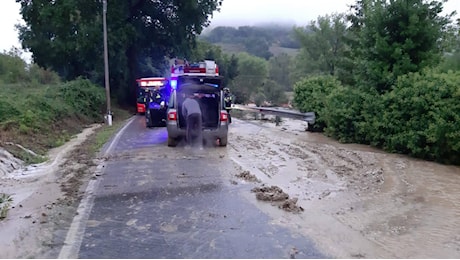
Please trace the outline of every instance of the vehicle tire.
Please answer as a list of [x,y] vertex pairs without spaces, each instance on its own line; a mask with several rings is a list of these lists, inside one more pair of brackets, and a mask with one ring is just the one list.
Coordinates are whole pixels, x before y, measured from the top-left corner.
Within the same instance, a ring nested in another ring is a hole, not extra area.
[[152,126],[152,121],[150,112],[148,112],[145,114],[146,126],[147,128],[151,128],[153,125]]
[[228,146],[227,145],[227,137],[223,137],[219,139],[219,146],[224,147]]
[[174,138],[168,136],[168,146],[171,147],[176,147],[177,145],[177,140]]

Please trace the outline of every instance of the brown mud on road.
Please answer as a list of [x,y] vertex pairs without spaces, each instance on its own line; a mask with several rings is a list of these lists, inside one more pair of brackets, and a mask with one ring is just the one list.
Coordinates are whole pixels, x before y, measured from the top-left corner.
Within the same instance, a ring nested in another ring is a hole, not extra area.
[[341,144],[320,134],[305,132],[306,122],[284,119],[279,127],[266,121],[247,121],[237,120],[231,125],[229,137],[229,156],[245,170],[249,171],[268,187],[277,186],[291,197],[298,198],[297,204],[305,210],[300,214],[285,213],[275,207],[269,207],[259,203],[255,204],[274,218],[273,223],[284,225],[312,237],[323,251],[340,258],[460,258],[460,167],[448,166],[409,158],[405,156],[390,154],[366,146],[353,144]]
[[257,187],[250,190],[255,193],[258,200],[272,202],[272,205],[277,205],[279,208],[289,212],[293,212],[298,213],[304,210],[303,208],[296,205],[298,198],[289,198],[289,195],[280,188],[276,186],[272,186],[268,187],[263,185],[261,187]]
[[[230,127],[228,148],[222,148],[219,158],[230,158],[239,165],[230,175],[251,185],[273,186],[289,196],[278,203],[257,200],[254,192],[246,194],[255,205],[270,216],[272,224],[286,227],[315,241],[320,250],[331,257],[344,258],[460,258],[460,167],[447,166],[387,153],[361,145],[341,144],[320,134],[305,132],[306,125],[300,121],[286,120],[276,128],[274,123],[248,122],[235,119]],[[63,245],[55,242],[64,238],[66,229],[76,213],[76,204],[83,194],[85,184],[89,179],[98,177],[96,166],[100,161],[116,158],[101,158],[94,161],[87,156],[93,128],[86,130],[66,145],[50,152],[50,162],[22,170],[14,170],[10,176],[1,175],[0,192],[13,195],[13,206],[6,219],[0,222],[0,257],[5,258],[55,258],[53,251]],[[188,176],[180,171],[176,178],[185,182]],[[179,150],[173,148],[170,156],[177,158],[181,154]],[[141,162],[152,155],[147,153],[136,156]],[[201,155],[191,155],[180,159],[199,160]],[[14,164],[4,173],[19,166]],[[132,156],[121,153],[116,156]]]
[[260,182],[260,181],[256,176],[252,174],[249,171],[245,170],[247,171],[242,171],[241,173],[234,175],[237,177],[242,179],[246,181],[253,182]]
[[[0,192],[10,195],[13,199],[11,207],[6,218],[0,221],[0,258],[56,258],[57,253],[60,248],[67,229],[76,213],[76,209],[80,200],[84,193],[84,188],[90,178],[96,178],[98,159],[92,158],[91,146],[94,142],[93,133],[102,125],[95,125],[86,129],[62,146],[51,150],[48,154],[49,161],[40,164],[25,166],[18,162],[12,165],[12,169],[4,172],[0,178]],[[6,155],[2,157],[4,163],[8,157],[7,152],[3,151]]]

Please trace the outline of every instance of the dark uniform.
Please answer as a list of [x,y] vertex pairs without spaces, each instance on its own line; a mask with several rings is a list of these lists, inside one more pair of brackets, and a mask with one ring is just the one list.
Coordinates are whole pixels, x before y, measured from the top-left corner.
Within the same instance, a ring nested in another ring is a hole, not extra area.
[[165,126],[166,122],[166,101],[164,96],[161,91],[156,89],[152,89],[146,93],[145,102],[146,100],[146,119],[147,127],[158,126]]
[[231,108],[233,101],[233,96],[231,94],[229,89],[228,88],[224,88],[224,102],[225,108],[228,114],[229,123],[231,123],[231,117],[230,112],[232,108]]

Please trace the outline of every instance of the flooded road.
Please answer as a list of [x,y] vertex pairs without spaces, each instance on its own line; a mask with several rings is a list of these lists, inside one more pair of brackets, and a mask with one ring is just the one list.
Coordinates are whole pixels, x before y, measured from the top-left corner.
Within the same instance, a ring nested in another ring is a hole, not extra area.
[[273,123],[253,122],[234,120],[229,141],[231,158],[264,182],[270,185],[276,185],[292,196],[300,198],[297,203],[306,210],[302,214],[293,216],[280,215],[268,208],[262,209],[273,217],[273,221],[312,237],[322,250],[330,253],[335,257],[396,258],[460,258],[460,168],[413,159],[401,155],[389,154],[366,146],[351,144],[340,144],[320,134],[306,132],[304,123],[297,121],[285,121],[281,126],[275,127]]
[[460,258],[460,168],[412,159],[405,156],[390,154],[363,145],[341,144],[320,134],[307,132],[303,121],[285,120],[280,126],[264,121],[253,121],[234,119],[230,129],[228,147],[207,147],[202,151],[189,150],[180,144],[176,148],[166,147],[166,128],[146,129],[143,117],[136,117],[105,146],[106,153],[97,178],[88,184],[85,197],[69,230],[58,252],[59,258],[327,258]]
[[272,217],[254,205],[259,203],[250,190],[256,185],[235,177],[242,170],[229,157],[229,149],[221,147],[206,147],[201,151],[186,148],[182,145],[172,148],[166,145],[166,128],[145,129],[143,117],[136,117],[109,146],[102,177],[89,193],[93,193],[92,202],[82,205],[89,210],[77,216],[88,215],[79,220],[81,224],[74,236],[68,235],[64,247],[59,254],[59,258],[323,258],[329,256],[317,250],[315,245],[310,238],[272,221]]

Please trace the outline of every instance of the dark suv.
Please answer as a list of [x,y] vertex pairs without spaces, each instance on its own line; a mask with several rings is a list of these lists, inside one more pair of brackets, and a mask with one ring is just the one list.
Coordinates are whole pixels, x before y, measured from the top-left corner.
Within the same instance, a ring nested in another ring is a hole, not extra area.
[[167,100],[167,94],[166,87],[164,91],[163,89],[159,90],[153,89],[147,92],[145,105],[146,109],[145,115],[146,121],[146,127],[151,128],[149,127],[162,126],[166,126],[166,122]]
[[186,121],[181,113],[182,109],[182,104],[185,98],[185,94],[192,93],[199,97],[199,101],[202,113],[202,132],[204,141],[218,141],[219,146],[226,146],[228,133],[228,114],[225,109],[223,96],[222,77],[218,76],[178,76],[176,87],[173,87],[167,111],[167,121],[168,145],[173,147],[177,145],[178,141],[186,136]]

